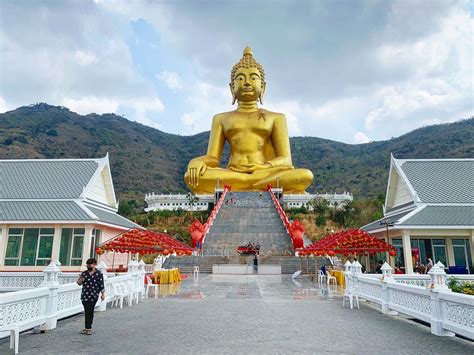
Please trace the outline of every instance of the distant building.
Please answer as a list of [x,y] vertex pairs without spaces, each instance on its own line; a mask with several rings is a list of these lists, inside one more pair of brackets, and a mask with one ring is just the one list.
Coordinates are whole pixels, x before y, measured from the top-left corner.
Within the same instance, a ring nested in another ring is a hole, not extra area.
[[145,209],[146,212],[152,211],[177,210],[179,209],[189,211],[203,211],[208,210],[210,204],[214,204],[214,195],[194,195],[198,200],[191,205],[188,198],[186,194],[160,194],[150,193],[145,195],[145,202],[149,205]]
[[419,262],[426,265],[427,258],[431,258],[434,263],[440,261],[446,266],[456,266],[465,271],[467,267],[473,273],[474,235],[474,159],[396,159],[392,156],[384,209],[384,217],[361,228],[375,236],[387,240],[397,248],[398,252],[396,257],[390,259],[392,266],[400,267],[408,273],[413,273],[414,263]]
[[[145,209],[145,211],[152,211],[175,210],[181,209],[189,211],[190,210],[194,211],[207,210],[211,204],[213,204],[215,200],[215,196],[210,194],[204,195],[195,195],[199,200],[191,206],[186,194],[159,194],[151,193],[145,195],[145,202],[149,205]],[[331,207],[341,206],[349,201],[353,200],[352,194],[345,192],[341,194],[294,194],[283,194],[283,202],[286,208],[298,208],[304,206],[311,210],[312,208],[309,203],[312,199],[319,198],[326,199]],[[277,193],[279,189],[273,189]]]
[[298,208],[305,207],[312,211],[313,208],[310,202],[316,199],[322,199],[328,201],[330,207],[337,208],[344,206],[347,203],[353,201],[353,195],[349,192],[344,192],[340,194],[336,193],[314,194],[283,194],[282,200],[284,207],[289,209],[294,208]]
[[[0,160],[0,270],[41,270],[53,260],[60,260],[62,270],[73,271],[84,268],[87,259],[96,256],[95,249],[98,244],[138,225],[117,214],[117,203],[111,175],[108,155],[100,159],[66,159]],[[100,259],[110,264],[109,255],[102,255]],[[117,265],[127,260],[120,260],[121,255],[117,255],[115,260]]]

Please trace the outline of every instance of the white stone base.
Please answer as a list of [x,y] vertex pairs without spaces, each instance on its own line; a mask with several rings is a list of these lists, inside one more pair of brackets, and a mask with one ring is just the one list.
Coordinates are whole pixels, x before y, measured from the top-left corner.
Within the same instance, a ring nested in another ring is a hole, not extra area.
[[261,275],[281,275],[281,266],[279,265],[271,265],[265,264],[263,265],[259,265],[258,268],[258,274]]
[[250,275],[254,274],[254,270],[253,265],[235,264],[215,264],[212,268],[212,273],[215,274],[241,275]]

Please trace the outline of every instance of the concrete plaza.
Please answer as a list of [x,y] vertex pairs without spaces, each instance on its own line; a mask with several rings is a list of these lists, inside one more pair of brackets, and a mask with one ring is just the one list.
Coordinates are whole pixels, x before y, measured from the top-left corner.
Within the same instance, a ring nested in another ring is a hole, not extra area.
[[[430,334],[430,327],[399,317],[384,315],[366,302],[361,302],[360,309],[342,308],[342,290],[321,289],[306,279],[293,282],[289,276],[222,276],[202,275],[198,283],[189,278],[178,284],[161,286],[156,299],[150,294],[151,298],[131,307],[125,306],[122,310],[114,309],[95,314],[94,335],[88,336],[79,334],[85,321],[82,315],[60,321],[57,328],[44,334],[27,333],[20,336],[20,354],[145,354],[168,353],[287,353],[388,354],[473,354],[474,343],[460,338],[438,337]],[[9,351],[8,340],[4,339],[0,343],[0,354],[14,353]]]

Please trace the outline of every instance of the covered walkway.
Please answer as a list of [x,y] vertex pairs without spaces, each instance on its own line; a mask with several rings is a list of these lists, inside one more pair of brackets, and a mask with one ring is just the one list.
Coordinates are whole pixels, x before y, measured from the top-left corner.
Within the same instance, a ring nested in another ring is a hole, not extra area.
[[[82,315],[61,321],[57,328],[45,334],[26,334],[21,336],[20,349],[21,354],[66,354],[81,353],[119,354],[184,353],[305,353],[384,354],[417,353],[463,354],[472,353],[473,343],[459,338],[448,338],[431,335],[429,327],[401,318],[384,315],[363,301],[360,310],[342,309],[341,289],[331,293],[308,281],[292,282],[289,276],[278,277],[246,276],[218,276],[206,275],[196,284],[190,279],[184,281],[178,286],[164,286],[158,299],[151,298],[137,305],[118,311],[114,310],[96,314],[94,325],[95,334],[91,336],[79,335],[83,325]],[[8,354],[8,341],[3,339],[0,343],[0,354]]]

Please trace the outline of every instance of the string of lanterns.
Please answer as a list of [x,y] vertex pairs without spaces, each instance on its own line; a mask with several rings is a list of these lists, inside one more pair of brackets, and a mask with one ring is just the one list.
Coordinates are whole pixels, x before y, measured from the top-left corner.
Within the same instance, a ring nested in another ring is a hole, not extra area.
[[96,249],[97,254],[100,255],[106,252],[129,253],[138,253],[142,255],[147,254],[156,254],[169,255],[175,253],[179,256],[184,255],[192,255],[192,249],[185,244],[178,241],[164,233],[159,233],[148,230],[144,230],[135,228],[122,234],[99,245]]
[[316,242],[304,248],[300,248],[298,251],[299,255],[304,256],[314,255],[319,256],[334,256],[337,254],[341,254],[345,256],[352,255],[373,255],[377,253],[387,252],[392,256],[396,256],[397,252],[396,248],[390,244],[371,235],[365,231],[360,229],[352,229],[331,234]]

